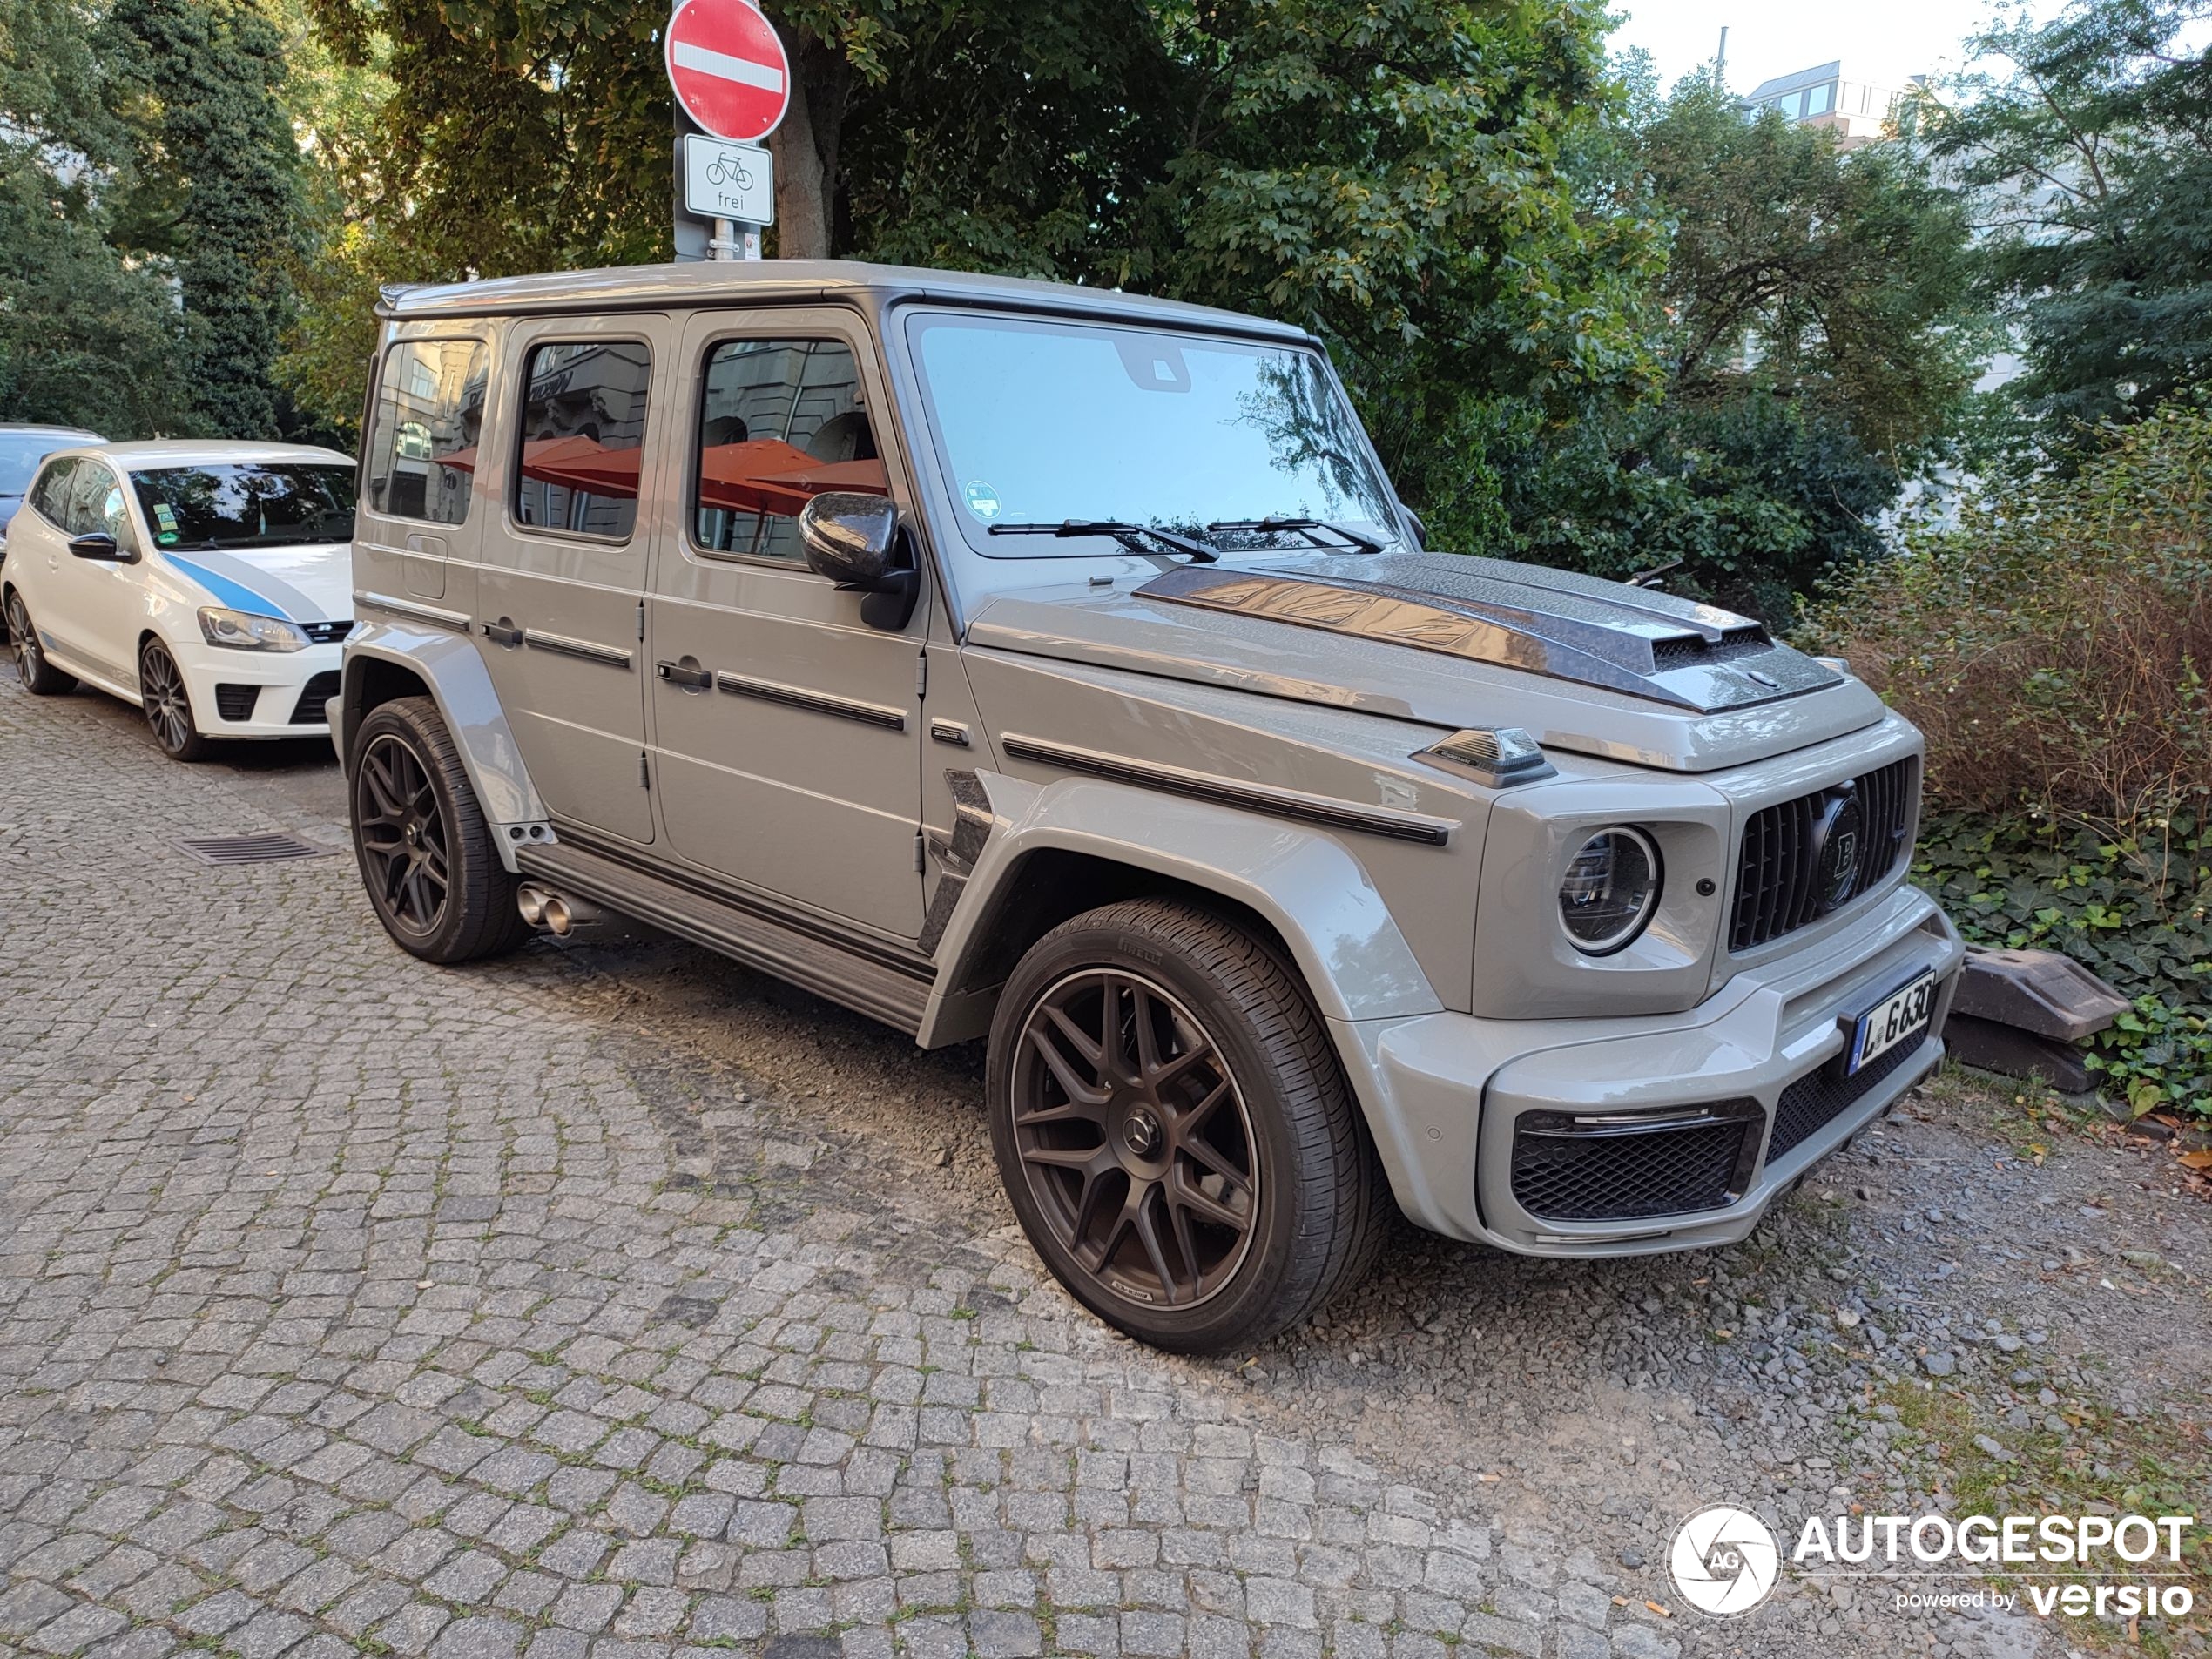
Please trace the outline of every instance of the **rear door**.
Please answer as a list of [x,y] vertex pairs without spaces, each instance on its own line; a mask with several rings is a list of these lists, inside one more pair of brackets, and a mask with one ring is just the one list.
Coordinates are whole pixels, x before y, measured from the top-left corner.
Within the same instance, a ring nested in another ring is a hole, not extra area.
[[666,395],[654,387],[673,354],[673,329],[663,315],[628,315],[613,318],[554,318],[515,324],[503,344],[493,457],[484,475],[499,478],[499,499],[487,522],[477,590],[478,640],[532,780],[558,818],[637,844],[654,840],[644,726],[644,601],[648,540],[639,526],[639,500],[655,483],[644,472],[650,429],[665,416]]
[[921,933],[923,883],[918,868],[921,661],[928,603],[926,596],[902,631],[884,631],[861,621],[860,595],[839,591],[805,564],[797,515],[814,493],[852,489],[913,501],[897,454],[879,452],[888,402],[865,330],[853,313],[825,308],[694,314],[684,329],[680,496],[660,525],[649,606],[652,725],[663,821],[674,851],[692,863],[823,912],[910,941]]

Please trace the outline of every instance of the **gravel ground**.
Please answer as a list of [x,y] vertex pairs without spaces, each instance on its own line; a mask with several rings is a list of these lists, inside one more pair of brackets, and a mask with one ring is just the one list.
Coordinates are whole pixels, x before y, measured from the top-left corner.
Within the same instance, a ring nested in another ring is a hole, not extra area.
[[[973,1049],[925,1055],[893,1034],[679,944],[648,936],[532,947],[510,962],[442,975],[401,957],[375,932],[342,860],[206,875],[158,849],[179,834],[279,827],[341,845],[339,781],[314,747],[249,751],[198,769],[162,762],[123,708],[89,695],[37,705],[0,673],[0,1304],[10,1310],[0,1363],[0,1536],[15,1588],[0,1597],[0,1643],[54,1652],[126,1640],[148,1656],[192,1639],[269,1654],[327,1638],[359,1649],[563,1651],[551,1568],[480,1546],[482,1575],[364,1569],[402,1583],[388,1626],[156,1616],[64,1546],[98,1530],[57,1503],[51,1445],[89,1458],[94,1425],[151,1384],[120,1361],[160,1339],[127,1285],[196,1272],[172,1227],[62,1244],[128,1189],[231,1211],[277,1203],[291,1231],[360,1222],[390,1160],[315,1188],[300,1156],[397,1097],[448,1103],[407,1126],[408,1157],[456,1172],[506,1270],[435,1231],[379,1285],[402,1334],[361,1349],[364,1313],[268,1298],[293,1382],[468,1418],[469,1435],[519,1444],[538,1396],[645,1409],[678,1381],[733,1422],[759,1409],[682,1369],[698,1347],[718,1376],[745,1342],[732,1308],[822,1333],[825,1305],[921,1322],[932,1366],[985,1380],[974,1405],[881,1473],[990,1496],[954,1519],[958,1618],[809,1621],[819,1560],[714,1640],[806,1659],[890,1629],[902,1650],[1226,1651],[1670,1655],[2056,1654],[2093,1635],[2013,1615],[1917,1614],[1790,1581],[1745,1619],[1711,1622],[1679,1605],[1664,1561],[1679,1520],[1711,1502],[1743,1502],[1791,1536],[1806,1514],[2103,1497],[2169,1481],[2206,1507],[2212,1325],[2208,1213],[2160,1147],[2034,1126],[2005,1094],[1943,1079],[1822,1170],[1741,1247],[1605,1264],[1526,1262],[1401,1230],[1377,1279],[1314,1325],[1221,1362],[1163,1359],[1101,1331],[1038,1272],[995,1190]],[[604,1562],[577,1572],[575,1588],[613,1591],[600,1648],[659,1652],[706,1635],[716,1557],[700,1581],[625,1581]],[[579,1303],[588,1333],[503,1369],[497,1327],[527,1269]],[[205,1380],[213,1403],[163,1405],[147,1444],[228,1446],[246,1422],[250,1347]],[[302,1192],[271,1196],[258,1148],[212,1131],[179,1094],[192,1076],[261,1102],[271,1164]],[[1009,1542],[1028,1448],[1064,1448],[1079,1487],[1059,1522]],[[500,1231],[527,1204],[559,1220],[565,1193],[596,1230],[590,1263]],[[873,1345],[828,1337],[863,1395],[911,1362],[889,1324]],[[1162,1576],[1161,1543],[1202,1524],[1224,1524],[1236,1560]],[[133,995],[132,962],[158,917],[233,931],[198,933]],[[1231,1445],[1246,1447],[1244,1524],[1194,1521]],[[1120,1610],[1055,1600],[1076,1559],[1119,1574]],[[125,1177],[105,1161],[122,1097],[158,1118]],[[196,1544],[198,1580],[256,1605],[285,1596]],[[513,1152],[536,1113],[556,1120],[560,1172]],[[1083,1508],[1081,1481],[1120,1471],[1121,1522]],[[277,1032],[320,1055],[296,1077],[258,1056]],[[77,1499],[96,1508],[150,1477],[119,1464]],[[147,1035],[103,1049],[96,1014],[123,1007]],[[733,1542],[718,1568],[732,1588],[768,1555]],[[823,1406],[866,1443],[871,1420],[833,1390]],[[2141,1632],[2172,1652],[2207,1648],[2196,1626]],[[351,1525],[334,1499],[305,1552]],[[649,1541],[675,1524],[645,1511],[626,1523]],[[406,1496],[361,1496],[421,1527]],[[167,1572],[176,1549],[125,1539],[134,1548]],[[388,1454],[403,1474],[443,1438]],[[704,1474],[666,1487],[679,1514]]]

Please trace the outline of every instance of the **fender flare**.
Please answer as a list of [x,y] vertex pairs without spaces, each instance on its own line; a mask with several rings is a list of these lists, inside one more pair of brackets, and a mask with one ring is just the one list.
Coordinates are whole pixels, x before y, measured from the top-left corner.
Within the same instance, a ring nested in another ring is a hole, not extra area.
[[1353,853],[1328,832],[1098,779],[1065,778],[1040,787],[994,772],[975,777],[991,819],[965,875],[959,897],[935,954],[941,967],[918,1035],[925,1047],[965,1000],[973,965],[984,952],[997,900],[1028,856],[1045,849],[1081,854],[1170,879],[1242,905],[1264,919],[1278,933],[1323,1017],[1337,1021],[1398,1018],[1441,1011],[1441,1003],[1382,896]]
[[546,809],[530,779],[488,671],[472,642],[463,636],[424,624],[379,620],[364,624],[348,641],[343,662],[340,701],[342,727],[336,734],[341,765],[349,760],[353,737],[362,716],[363,685],[372,664],[388,664],[422,682],[452,734],[485,818],[498,832],[494,840],[509,871],[516,869],[512,828],[540,832],[530,839],[541,846],[552,838]]

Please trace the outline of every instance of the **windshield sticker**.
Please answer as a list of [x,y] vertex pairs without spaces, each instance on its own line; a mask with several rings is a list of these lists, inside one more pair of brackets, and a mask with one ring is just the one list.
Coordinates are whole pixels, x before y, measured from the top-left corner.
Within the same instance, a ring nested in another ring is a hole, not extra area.
[[987,523],[996,518],[1002,509],[999,493],[993,486],[979,479],[966,483],[963,492],[968,509],[976,518]]
[[158,533],[156,538],[158,543],[165,547],[176,545],[181,539],[179,533],[172,529],[165,529]]
[[152,511],[160,530],[172,536],[177,533],[176,517],[172,507],[166,502],[157,502],[152,504]]

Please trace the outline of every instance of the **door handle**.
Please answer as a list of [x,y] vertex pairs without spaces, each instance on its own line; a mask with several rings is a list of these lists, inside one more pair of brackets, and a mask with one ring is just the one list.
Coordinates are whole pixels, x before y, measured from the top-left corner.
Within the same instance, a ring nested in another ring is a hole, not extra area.
[[714,684],[714,677],[711,671],[687,660],[682,663],[658,662],[656,667],[658,678],[689,691],[705,691]]
[[520,645],[523,639],[523,630],[503,617],[496,623],[488,622],[482,624],[482,634],[504,647],[513,648]]

